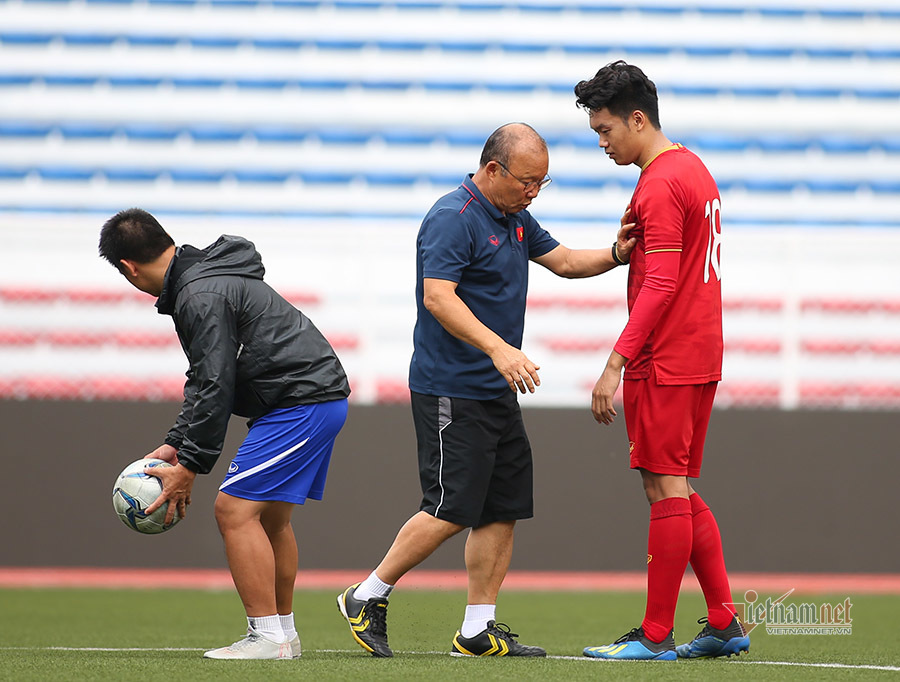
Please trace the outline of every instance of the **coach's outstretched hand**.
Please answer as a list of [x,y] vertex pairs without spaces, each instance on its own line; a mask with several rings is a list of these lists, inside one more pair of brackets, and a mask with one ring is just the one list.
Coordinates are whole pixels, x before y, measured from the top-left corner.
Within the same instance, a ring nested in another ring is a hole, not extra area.
[[533,393],[536,387],[541,385],[538,372],[540,366],[532,362],[522,351],[502,341],[495,350],[489,354],[495,367],[508,383],[512,391],[524,393],[529,392]]
[[157,466],[145,469],[144,473],[159,478],[163,487],[162,494],[146,509],[146,513],[150,514],[168,501],[173,503],[169,505],[164,523],[167,525],[173,522],[176,510],[182,519],[186,517],[186,507],[191,504],[191,493],[196,473],[181,465],[177,460],[177,450],[166,443],[144,457],[164,460],[174,466],[168,467]]
[[619,257],[627,263],[630,259],[630,255],[638,240],[633,237],[629,238],[629,233],[636,224],[633,222],[629,222],[631,215],[631,205],[629,205],[620,220],[620,228],[617,233],[616,251]]

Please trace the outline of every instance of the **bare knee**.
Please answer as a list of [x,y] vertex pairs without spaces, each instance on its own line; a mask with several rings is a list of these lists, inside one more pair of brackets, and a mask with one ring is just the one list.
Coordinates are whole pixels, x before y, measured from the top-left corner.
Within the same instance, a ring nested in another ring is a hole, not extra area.
[[293,533],[291,522],[291,518],[294,506],[293,504],[286,502],[276,501],[267,503],[260,516],[260,522],[268,536],[273,537],[281,533],[289,531]]
[[249,522],[258,521],[259,512],[254,503],[248,500],[244,500],[220,492],[215,501],[214,510],[215,518],[221,534],[225,535],[228,532],[239,528]]
[[649,503],[652,504],[663,499],[674,497],[688,498],[692,491],[687,477],[659,474],[641,468],[642,480],[644,491]]

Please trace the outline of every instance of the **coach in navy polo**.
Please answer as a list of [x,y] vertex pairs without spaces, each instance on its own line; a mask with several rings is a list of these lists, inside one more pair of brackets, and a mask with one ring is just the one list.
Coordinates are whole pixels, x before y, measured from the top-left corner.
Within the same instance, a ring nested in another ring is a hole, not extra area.
[[417,318],[409,380],[423,498],[419,511],[406,522],[380,564],[362,583],[347,588],[337,599],[356,642],[377,657],[392,656],[387,640],[386,613],[388,597],[397,581],[452,536],[470,527],[464,555],[468,576],[468,603],[463,623],[451,642],[451,655],[546,656],[543,648],[519,644],[507,626],[496,621],[496,599],[510,562],[515,521],[533,516],[532,453],[517,401],[517,392],[533,392],[540,383],[537,366],[521,350],[530,260],[563,277],[587,277],[603,273],[627,261],[634,243],[624,222],[611,249],[570,250],[553,239],[525,209],[550,182],[547,143],[528,125],[513,122],[496,130],[486,141],[477,172],[463,180],[462,186],[438,200],[422,222],[417,241]]
[[483,321],[502,339],[515,348],[522,347],[529,261],[544,255],[560,244],[548,234],[526,210],[506,214],[487,199],[469,175],[458,189],[438,200],[425,219],[417,241],[417,321],[414,331],[414,353],[410,368],[410,389],[418,393],[480,400],[497,398],[511,391],[507,379],[495,369],[490,355],[449,333],[427,309],[424,298],[424,280],[433,279],[457,283],[455,293],[477,319]]

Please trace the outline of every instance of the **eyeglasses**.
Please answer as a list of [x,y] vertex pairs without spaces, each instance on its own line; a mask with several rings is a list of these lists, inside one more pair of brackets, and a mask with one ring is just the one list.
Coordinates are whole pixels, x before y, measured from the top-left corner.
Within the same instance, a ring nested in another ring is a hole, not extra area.
[[547,187],[553,180],[547,175],[542,181],[533,181],[527,182],[522,180],[516,176],[500,161],[495,159],[496,163],[508,173],[512,177],[523,185],[523,189],[526,194],[536,188],[540,191]]

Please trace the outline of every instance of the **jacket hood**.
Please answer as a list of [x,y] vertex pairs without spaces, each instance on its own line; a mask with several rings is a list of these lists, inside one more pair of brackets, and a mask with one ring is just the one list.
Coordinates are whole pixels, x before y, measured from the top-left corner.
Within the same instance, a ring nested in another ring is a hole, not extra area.
[[190,282],[209,277],[220,276],[238,276],[262,280],[265,272],[261,257],[252,242],[237,236],[222,235],[217,241],[201,250],[189,245],[178,247],[166,274],[162,292],[156,304],[159,313],[171,315],[174,311],[176,298],[179,291]]

